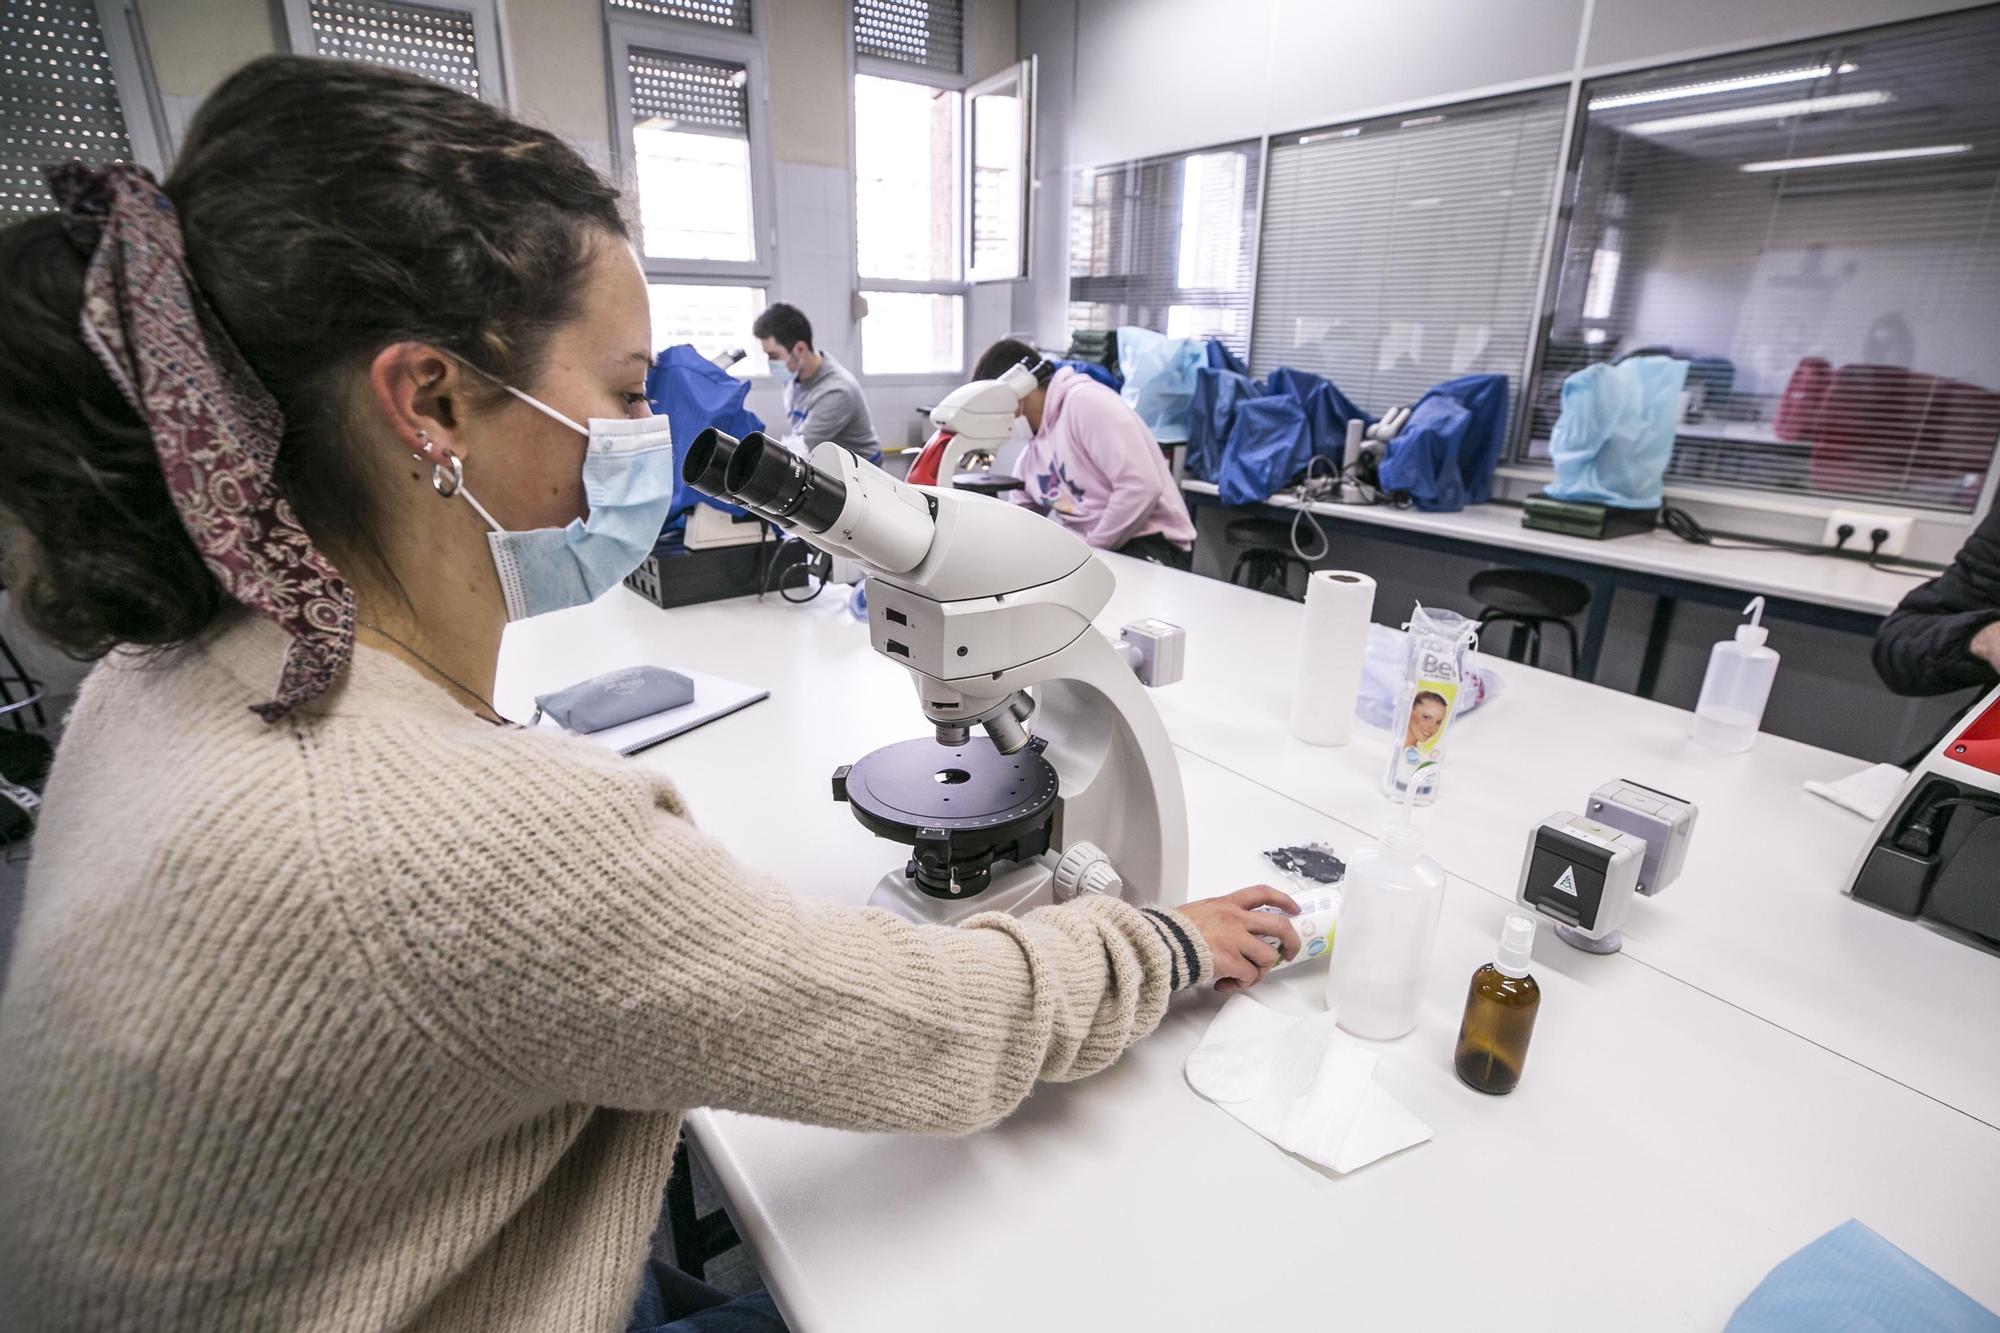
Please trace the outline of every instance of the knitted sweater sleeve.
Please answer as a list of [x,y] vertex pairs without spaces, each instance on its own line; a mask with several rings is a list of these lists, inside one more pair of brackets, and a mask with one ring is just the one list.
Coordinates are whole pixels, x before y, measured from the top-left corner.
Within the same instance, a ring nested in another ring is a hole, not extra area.
[[801,899],[745,870],[691,825],[670,785],[639,766],[575,742],[500,734],[423,742],[387,737],[321,767],[342,772],[351,761],[396,768],[387,790],[451,793],[447,801],[382,802],[383,784],[323,784],[322,848],[330,864],[353,868],[338,896],[374,972],[446,1052],[531,1094],[624,1109],[716,1107],[852,1129],[968,1131],[1004,1118],[1040,1080],[1076,1079],[1102,1068],[1159,1023],[1172,991],[1211,978],[1213,965],[1197,930],[1184,916],[1097,898],[1017,917],[986,913],[959,927],[915,926],[887,912]]

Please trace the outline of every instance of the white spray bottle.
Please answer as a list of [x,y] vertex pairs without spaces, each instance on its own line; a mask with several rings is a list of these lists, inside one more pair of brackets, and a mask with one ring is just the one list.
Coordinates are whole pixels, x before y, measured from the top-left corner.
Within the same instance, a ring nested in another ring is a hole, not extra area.
[[1413,774],[1401,801],[1401,818],[1384,829],[1379,847],[1356,852],[1345,874],[1328,978],[1327,1001],[1340,1027],[1363,1038],[1386,1039],[1402,1036],[1416,1026],[1444,896],[1445,871],[1423,852],[1423,834],[1410,817],[1419,789],[1436,779],[1439,764],[1425,763]]
[[1749,750],[1755,741],[1781,656],[1766,645],[1769,631],[1760,624],[1765,599],[1758,595],[1744,609],[1750,620],[1736,628],[1734,639],[1718,641],[1713,648],[1695,712],[1693,740],[1726,753]]

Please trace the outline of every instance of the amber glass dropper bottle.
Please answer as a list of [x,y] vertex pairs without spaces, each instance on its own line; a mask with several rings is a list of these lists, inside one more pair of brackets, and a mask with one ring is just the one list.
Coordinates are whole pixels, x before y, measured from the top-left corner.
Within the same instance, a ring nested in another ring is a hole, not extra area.
[[1471,1088],[1491,1094],[1511,1093],[1521,1076],[1538,1009],[1541,992],[1528,970],[1535,930],[1533,917],[1510,913],[1503,926],[1495,962],[1482,965],[1473,975],[1453,1061],[1458,1077]]

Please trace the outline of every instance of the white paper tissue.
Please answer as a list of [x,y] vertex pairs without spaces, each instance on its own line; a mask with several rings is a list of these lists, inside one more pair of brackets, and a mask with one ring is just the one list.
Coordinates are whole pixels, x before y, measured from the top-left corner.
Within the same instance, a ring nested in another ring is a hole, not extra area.
[[1879,819],[1900,792],[1909,775],[1902,768],[1886,763],[1879,763],[1834,782],[1809,780],[1804,783],[1805,789],[1870,820]]
[[1281,1147],[1341,1174],[1431,1138],[1431,1129],[1372,1081],[1376,1052],[1336,1030],[1331,1012],[1301,1018],[1278,1014],[1245,994],[1228,1000],[1188,1059],[1185,1073],[1193,1089]]

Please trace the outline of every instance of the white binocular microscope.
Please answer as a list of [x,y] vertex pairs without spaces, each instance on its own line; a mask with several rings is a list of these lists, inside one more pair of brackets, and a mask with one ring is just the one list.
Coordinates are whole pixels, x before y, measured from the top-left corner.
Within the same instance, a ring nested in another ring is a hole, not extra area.
[[988,910],[1021,911],[1085,891],[1108,892],[1138,904],[1178,905],[1186,899],[1187,811],[1176,757],[1146,688],[1180,679],[1184,632],[1159,620],[1136,621],[1115,644],[1092,625],[1114,590],[1114,575],[1076,535],[1026,509],[970,491],[908,485],[833,443],[820,443],[807,458],[756,432],[739,440],[711,428],[694,439],[683,462],[683,477],[697,490],[748,509],[810,545],[863,566],[871,645],[911,674],[930,734],[877,749],[834,773],[834,792],[874,834],[912,847],[907,865],[883,878],[871,901],[914,920],[948,922]]

